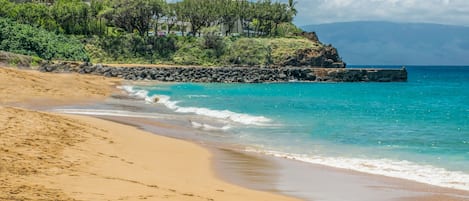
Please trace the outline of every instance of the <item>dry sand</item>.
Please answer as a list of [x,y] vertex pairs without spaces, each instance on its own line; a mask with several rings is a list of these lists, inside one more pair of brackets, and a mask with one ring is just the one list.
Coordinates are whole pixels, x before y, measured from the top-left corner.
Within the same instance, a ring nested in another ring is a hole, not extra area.
[[17,105],[38,105],[59,104],[94,101],[103,99],[112,94],[113,86],[120,80],[112,78],[106,78],[101,76],[97,76],[73,74],[48,74],[30,70],[19,70],[8,68],[0,67],[0,104]]
[[211,166],[211,153],[199,146],[189,142],[154,135],[129,126],[89,117],[54,114],[23,109],[6,105],[36,104],[40,101],[45,102],[63,103],[74,101],[99,100],[111,94],[115,81],[100,77],[76,75],[56,75],[0,68],[0,127],[0,200],[172,200],[294,200],[294,199],[275,194],[251,190],[226,183],[215,176]]

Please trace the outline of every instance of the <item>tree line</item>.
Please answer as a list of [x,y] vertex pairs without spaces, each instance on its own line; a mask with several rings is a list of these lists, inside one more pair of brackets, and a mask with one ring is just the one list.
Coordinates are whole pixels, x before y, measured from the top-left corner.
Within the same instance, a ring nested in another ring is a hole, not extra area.
[[[253,39],[260,37],[274,37],[293,36],[301,31],[291,23],[296,14],[295,2],[290,0],[286,3],[268,0],[181,0],[169,3],[164,0],[93,0],[89,1],[75,0],[0,0],[0,18],[3,22],[0,28],[0,49],[17,53],[37,56],[47,60],[79,60],[99,62],[150,63],[171,63],[205,65],[219,65],[240,62],[227,58],[226,54],[237,48],[238,38],[249,37]],[[159,37],[157,30],[162,30],[174,33],[166,37]],[[69,49],[80,54],[70,54]],[[200,37],[181,37],[188,36],[202,36]],[[15,33],[9,30],[15,28]]]
[[223,25],[226,29],[224,35],[232,34],[234,25],[239,23],[244,31],[240,34],[248,36],[279,36],[278,26],[283,23],[291,23],[296,13],[295,2],[291,0],[286,3],[281,3],[277,1],[267,0],[250,1],[246,0],[185,0],[169,3],[163,0],[93,0],[86,2],[79,0],[49,0],[12,2],[8,0],[0,0],[0,16],[12,19],[18,22],[35,26],[59,33],[78,35],[103,35],[114,29],[131,33],[136,33],[142,36],[148,36],[151,29],[155,33],[160,25],[170,31],[179,31],[186,35],[185,30],[189,29],[190,35],[200,35],[202,28]]

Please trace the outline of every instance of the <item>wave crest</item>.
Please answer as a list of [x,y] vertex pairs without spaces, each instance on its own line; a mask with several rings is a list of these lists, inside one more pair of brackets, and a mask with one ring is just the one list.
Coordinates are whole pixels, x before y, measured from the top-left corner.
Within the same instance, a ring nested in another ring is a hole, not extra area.
[[247,148],[246,151],[264,154],[282,158],[286,158],[290,159],[337,168],[357,171],[371,174],[380,175],[397,178],[415,181],[432,185],[437,186],[462,190],[469,190],[469,174],[457,171],[451,171],[441,168],[428,165],[422,165],[407,161],[398,161],[387,159],[371,159],[353,158],[335,157],[313,156],[286,153],[275,151],[264,151],[251,148]]
[[196,107],[183,107],[176,105],[180,102],[176,101],[172,101],[169,96],[161,95],[148,96],[149,92],[145,90],[135,90],[133,86],[122,86],[118,88],[126,91],[130,96],[145,100],[148,103],[155,103],[164,105],[168,108],[173,110],[178,113],[191,113],[224,120],[228,120],[234,122],[246,125],[267,126],[272,120],[262,116],[255,116],[247,114],[238,113],[227,110],[215,110],[206,108]]

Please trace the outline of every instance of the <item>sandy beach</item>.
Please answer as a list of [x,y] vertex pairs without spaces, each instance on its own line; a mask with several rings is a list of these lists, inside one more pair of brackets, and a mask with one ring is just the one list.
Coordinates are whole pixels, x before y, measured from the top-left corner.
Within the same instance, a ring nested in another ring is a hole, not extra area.
[[[105,120],[92,117],[60,114],[33,110],[42,106],[70,104],[79,104],[102,101],[114,93],[120,80],[101,77],[72,74],[48,74],[32,71],[11,69],[0,67],[0,165],[0,200],[297,200],[296,196],[306,200],[390,200],[413,201],[427,200],[434,201],[460,201],[469,200],[468,192],[437,187],[410,181],[309,164],[285,159],[246,153],[225,148],[203,146],[195,142],[187,141],[166,137],[162,133],[158,133],[165,124],[142,119],[130,118],[120,118]],[[148,132],[137,128],[145,127]]]
[[2,96],[0,100],[0,182],[0,200],[178,200],[296,200],[280,195],[252,190],[229,184],[217,178],[211,166],[212,154],[207,150],[193,143],[159,136],[128,126],[90,117],[74,116],[48,113],[23,109],[16,106],[28,105],[77,103],[104,99],[113,92],[117,80],[91,76],[43,74],[37,72],[0,68],[0,92]]
[[115,86],[120,80],[113,78],[105,78],[100,76],[96,76],[72,74],[48,74],[30,70],[17,70],[0,66],[0,91],[1,93],[0,104],[5,105],[9,105],[24,106],[28,105],[33,106],[52,105],[76,103],[102,100],[109,96],[115,90]]

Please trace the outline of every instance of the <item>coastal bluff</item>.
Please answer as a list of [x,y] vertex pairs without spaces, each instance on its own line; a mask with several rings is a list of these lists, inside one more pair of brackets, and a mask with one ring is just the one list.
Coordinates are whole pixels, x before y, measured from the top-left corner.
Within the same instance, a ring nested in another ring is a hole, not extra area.
[[48,63],[40,66],[39,70],[43,72],[53,72],[57,73],[66,72],[71,72],[83,74],[88,74],[99,75],[107,77],[116,77],[128,80],[152,80],[166,82],[203,82],[226,83],[259,83],[296,81],[303,82],[403,82],[407,81],[407,72],[406,68],[396,69],[347,68],[293,67],[286,66],[278,67],[214,67],[184,66],[126,67],[115,67],[106,65],[85,63],[61,62],[63,63],[53,64]]

